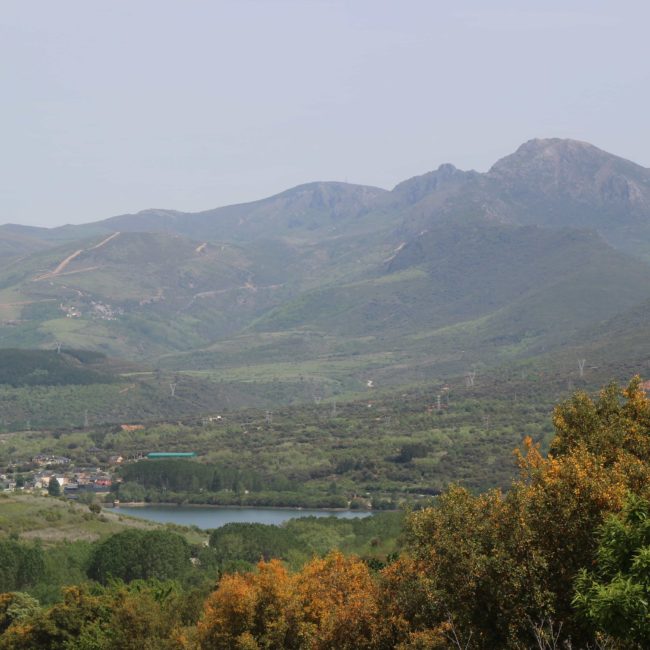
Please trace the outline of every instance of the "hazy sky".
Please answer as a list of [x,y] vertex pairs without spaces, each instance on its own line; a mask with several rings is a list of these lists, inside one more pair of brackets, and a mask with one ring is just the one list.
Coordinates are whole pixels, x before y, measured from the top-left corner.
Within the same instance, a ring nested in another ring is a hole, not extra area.
[[390,187],[405,178],[436,168],[442,161],[482,171],[529,138],[557,136],[581,139],[650,167],[650,2],[555,1],[315,0],[0,0],[0,222],[52,225],[84,222],[151,207],[197,210],[264,197],[300,183],[315,180],[339,180]]

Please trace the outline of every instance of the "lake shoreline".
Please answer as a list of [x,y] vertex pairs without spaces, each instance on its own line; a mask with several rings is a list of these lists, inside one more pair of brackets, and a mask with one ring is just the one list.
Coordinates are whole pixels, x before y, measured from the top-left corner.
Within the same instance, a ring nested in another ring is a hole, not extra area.
[[326,518],[349,519],[371,517],[376,513],[366,510],[341,510],[307,508],[238,506],[218,506],[198,504],[184,504],[179,506],[175,504],[149,504],[140,502],[137,506],[121,504],[108,510],[114,515],[122,515],[164,523],[170,523],[188,527],[195,526],[203,530],[215,529],[230,523],[283,525],[287,520],[314,517]]
[[298,506],[264,506],[251,504],[245,505],[232,505],[185,503],[180,504],[171,502],[160,502],[156,503],[142,502],[121,502],[117,505],[113,504],[103,504],[103,507],[109,509],[119,509],[120,507],[135,508],[157,507],[182,508],[188,507],[193,508],[218,509],[247,509],[300,511],[307,510],[316,510],[336,513],[337,512],[366,512],[371,513],[376,511],[371,508],[360,508],[356,509],[346,508],[317,507],[307,506],[302,507]]

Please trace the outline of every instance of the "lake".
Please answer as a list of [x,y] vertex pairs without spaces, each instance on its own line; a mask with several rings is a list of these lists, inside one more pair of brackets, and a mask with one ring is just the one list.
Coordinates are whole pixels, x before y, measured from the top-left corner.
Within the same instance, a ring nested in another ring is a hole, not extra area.
[[112,512],[150,520],[163,523],[173,523],[185,526],[197,526],[202,529],[217,528],[229,523],[257,523],[278,525],[290,519],[310,516],[321,517],[334,516],[338,518],[355,518],[371,516],[368,511],[336,511],[312,509],[268,508],[242,507],[195,506],[156,505],[154,506],[121,506],[110,509]]

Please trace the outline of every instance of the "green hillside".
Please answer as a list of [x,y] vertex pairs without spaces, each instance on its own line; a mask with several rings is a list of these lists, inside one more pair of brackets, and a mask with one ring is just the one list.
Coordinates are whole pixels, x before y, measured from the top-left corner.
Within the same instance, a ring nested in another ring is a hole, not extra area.
[[0,384],[7,384],[14,387],[33,386],[82,385],[113,382],[115,378],[107,369],[104,355],[94,352],[67,350],[56,351],[40,350],[0,349]]
[[573,337],[553,356],[568,355],[573,359],[582,358],[586,359],[586,365],[591,374],[602,375],[604,371],[616,369],[616,376],[637,374],[650,379],[650,347],[647,343],[650,339],[650,302],[646,301],[631,309],[618,314],[606,321],[582,329]]
[[[185,375],[199,386],[221,382],[257,404],[274,397],[284,403],[309,398],[310,394],[351,395],[366,390],[368,382],[389,386],[464,373],[471,367],[492,367],[555,353],[589,343],[597,356],[613,362],[612,338],[638,304],[650,298],[650,269],[641,259],[650,251],[650,171],[584,143],[557,139],[530,141],[483,173],[461,171],[449,165],[402,182],[391,191],[342,183],[309,183],[258,201],[193,214],[167,210],[149,210],[82,225],[48,229],[8,225],[0,227],[0,346],[7,348],[52,348],[57,341],[67,348],[91,350]],[[22,254],[2,261],[2,241],[23,241]],[[639,330],[632,329],[621,338],[633,358],[638,352]],[[168,408],[156,399],[147,413]]]
[[[484,359],[523,355],[557,345],[588,324],[599,322],[634,305],[650,292],[650,270],[615,251],[590,232],[544,231],[537,228],[506,227],[477,222],[463,226],[448,226],[430,231],[403,247],[387,265],[385,271],[363,281],[323,289],[305,294],[296,300],[275,309],[254,323],[253,330],[259,332],[304,331],[304,339],[321,340],[331,336],[332,352],[344,350],[343,340],[353,339],[366,351],[413,351],[420,357],[432,352],[463,350]],[[303,348],[297,345],[295,354],[300,358]]]
[[[194,242],[178,236],[150,233],[114,233],[109,236],[55,248],[14,265],[0,274],[0,310],[4,319],[0,334],[5,345],[21,345],[48,344],[58,340],[69,346],[91,348],[114,354],[141,356],[180,347],[185,348],[209,341],[218,334],[233,328],[250,314],[256,314],[259,305],[273,299],[273,289],[256,291],[251,282],[251,262],[237,247]],[[239,303],[242,314],[233,314],[230,305]],[[246,301],[246,295],[255,293],[255,301]]]

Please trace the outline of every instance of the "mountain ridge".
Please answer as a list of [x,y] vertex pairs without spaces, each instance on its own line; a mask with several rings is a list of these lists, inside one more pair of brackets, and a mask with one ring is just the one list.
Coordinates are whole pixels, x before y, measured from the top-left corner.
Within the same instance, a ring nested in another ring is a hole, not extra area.
[[[51,346],[55,342],[156,364],[159,357],[177,370],[216,371],[225,364],[245,379],[254,360],[263,374],[274,376],[273,364],[298,360],[329,385],[362,386],[364,373],[403,379],[416,367],[429,374],[454,371],[470,362],[497,363],[544,353],[570,345],[579,331],[602,340],[607,334],[597,328],[650,296],[650,207],[650,170],[576,140],[534,139],[498,161],[485,173],[461,170],[448,163],[397,184],[392,190],[337,182],[306,183],[257,201],[192,213],[157,208],[81,225],[50,229],[0,225],[0,242],[23,241],[23,253],[3,258],[0,245],[0,342],[7,347]],[[298,381],[293,368],[284,365],[282,371]]]
[[78,225],[68,225],[47,229],[6,224],[0,227],[0,235],[13,233],[44,241],[71,241],[77,238],[118,230],[174,232],[195,239],[230,240],[241,243],[272,237],[312,242],[327,237],[383,230],[414,233],[438,221],[471,216],[504,223],[533,224],[550,227],[594,228],[616,247],[650,259],[650,170],[582,141],[556,138],[536,138],[523,143],[515,152],[498,159],[486,173],[459,170],[452,163],[444,163],[435,170],[402,181],[389,190],[371,186],[334,182],[314,182],[302,184],[259,200],[194,212],[154,208]]

